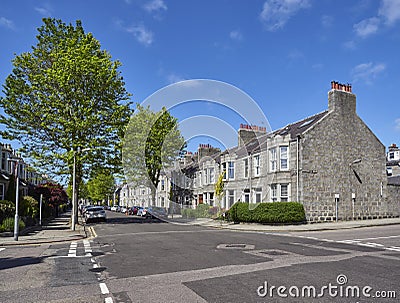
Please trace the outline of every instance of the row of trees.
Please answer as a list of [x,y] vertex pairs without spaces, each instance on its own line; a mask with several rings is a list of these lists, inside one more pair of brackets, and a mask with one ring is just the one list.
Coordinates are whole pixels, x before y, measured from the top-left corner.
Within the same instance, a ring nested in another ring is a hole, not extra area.
[[125,171],[128,181],[146,183],[154,190],[157,186],[161,169],[176,156],[184,146],[184,141],[177,127],[177,120],[165,109],[158,113],[154,113],[148,108],[137,107],[136,113],[129,122],[133,112],[130,100],[131,94],[125,89],[125,83],[120,71],[121,62],[112,59],[110,54],[101,48],[99,41],[95,39],[92,33],[85,33],[80,20],[74,26],[52,18],[44,18],[42,27],[38,28],[37,43],[31,51],[16,55],[12,61],[13,69],[3,85],[4,97],[0,97],[0,105],[5,113],[0,114],[0,122],[6,127],[0,133],[4,139],[20,141],[22,147],[21,152],[32,161],[33,166],[62,181],[68,180],[71,187],[74,174],[76,178],[76,191],[96,201],[102,200],[112,193],[112,189],[115,181],[113,175],[122,176],[122,145],[124,144]]

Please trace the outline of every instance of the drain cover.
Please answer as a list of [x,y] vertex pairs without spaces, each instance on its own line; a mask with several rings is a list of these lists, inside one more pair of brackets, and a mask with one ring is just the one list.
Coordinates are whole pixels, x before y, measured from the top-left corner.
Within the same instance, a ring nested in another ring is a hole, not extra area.
[[246,244],[239,243],[239,244],[232,243],[230,244],[219,244],[217,247],[217,249],[236,249],[251,250],[255,248],[255,246],[254,245]]

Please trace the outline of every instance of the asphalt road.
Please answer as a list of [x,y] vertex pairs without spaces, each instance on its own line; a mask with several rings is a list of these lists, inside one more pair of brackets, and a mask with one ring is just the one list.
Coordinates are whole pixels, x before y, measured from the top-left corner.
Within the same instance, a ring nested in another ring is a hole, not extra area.
[[[104,252],[97,260],[104,270],[101,274],[109,290],[113,302],[397,302],[400,295],[400,251],[393,251],[385,249],[398,245],[400,229],[396,226],[328,232],[292,234],[272,234],[230,231],[190,226],[173,225],[152,220],[146,221],[117,214],[110,214],[109,224],[99,224],[94,227],[98,237],[93,240],[92,246]],[[381,294],[398,298],[376,298]],[[369,239],[365,241],[354,242],[358,239]],[[359,245],[373,243],[383,245]],[[280,287],[281,294],[276,290]]]
[[89,224],[98,236],[93,239],[68,243],[59,243],[19,247],[8,247],[0,251],[0,302],[91,302],[123,303],[136,302],[357,302],[399,302],[400,292],[400,252],[395,248],[399,247],[400,225],[346,230],[276,234],[232,231],[164,223],[154,219],[147,219],[108,212],[108,222]]

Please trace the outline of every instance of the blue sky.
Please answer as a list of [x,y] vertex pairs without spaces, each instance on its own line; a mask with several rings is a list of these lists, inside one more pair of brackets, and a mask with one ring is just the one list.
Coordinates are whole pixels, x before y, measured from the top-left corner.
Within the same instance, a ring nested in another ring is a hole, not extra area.
[[[86,32],[92,32],[113,58],[122,61],[121,71],[126,83],[127,90],[133,94],[133,101],[140,103],[159,89],[178,81],[193,79],[213,79],[231,84],[249,95],[261,108],[273,130],[327,109],[327,96],[331,80],[353,84],[353,91],[357,96],[357,112],[385,146],[395,143],[400,144],[400,115],[398,90],[400,82],[400,0],[254,0],[250,1],[226,0],[179,1],[175,0],[102,0],[36,1],[2,0],[0,12],[1,61],[0,80],[2,84],[12,68],[11,61],[14,55],[27,51],[36,43],[37,28],[41,26],[43,17],[54,17],[68,23],[81,19]],[[235,129],[243,122],[237,114],[209,102],[197,104],[193,102],[190,106],[177,107],[173,112],[181,121],[189,117],[219,114],[219,119],[226,121]],[[189,148],[193,148],[201,141],[193,139]],[[202,143],[215,143],[212,137]]]

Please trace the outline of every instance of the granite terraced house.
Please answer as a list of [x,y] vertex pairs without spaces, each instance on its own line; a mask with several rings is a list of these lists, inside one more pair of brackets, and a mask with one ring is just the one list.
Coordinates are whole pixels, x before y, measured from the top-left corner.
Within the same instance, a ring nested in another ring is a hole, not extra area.
[[[195,207],[200,204],[219,205],[227,210],[237,201],[247,202],[251,204],[261,202],[297,201],[304,205],[307,220],[312,222],[396,217],[400,216],[400,184],[388,183],[385,147],[356,113],[356,98],[351,86],[331,81],[331,89],[328,93],[328,106],[326,110],[269,133],[262,127],[241,124],[238,133],[238,146],[222,151],[207,144],[200,144],[197,152],[193,154],[189,153],[177,161],[174,168],[164,176],[166,186],[171,190],[172,196],[164,195],[164,203],[157,200],[157,206],[168,206],[166,202],[168,198],[184,207]],[[225,181],[223,201],[217,201],[214,190],[215,183],[221,173]],[[146,203],[144,198],[139,204]]]

